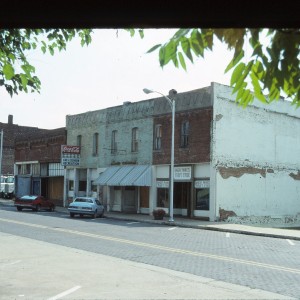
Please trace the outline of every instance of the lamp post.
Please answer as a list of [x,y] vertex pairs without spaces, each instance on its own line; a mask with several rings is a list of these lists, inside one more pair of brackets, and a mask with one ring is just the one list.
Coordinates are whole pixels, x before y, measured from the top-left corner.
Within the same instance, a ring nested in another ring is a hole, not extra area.
[[171,108],[172,112],[172,126],[171,147],[171,169],[170,174],[171,172],[170,179],[170,211],[170,215],[169,222],[174,222],[173,213],[173,202],[174,196],[173,198],[174,190],[174,141],[175,121],[175,100],[174,98],[177,93],[177,91],[173,89],[169,91],[169,97],[157,91],[152,90],[145,88],[143,90],[146,94],[153,93],[157,93],[163,96],[168,102]]

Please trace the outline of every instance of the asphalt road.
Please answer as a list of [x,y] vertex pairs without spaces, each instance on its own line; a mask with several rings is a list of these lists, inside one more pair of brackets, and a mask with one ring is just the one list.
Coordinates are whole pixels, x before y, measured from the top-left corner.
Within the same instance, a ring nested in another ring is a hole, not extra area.
[[269,238],[186,228],[159,226],[151,224],[114,220],[102,218],[92,219],[88,217],[71,219],[66,214],[58,213],[41,212],[37,213],[29,211],[18,212],[12,207],[0,207],[0,232],[7,234],[66,247],[72,249],[124,260],[184,273],[190,276],[196,276],[200,278],[208,278],[218,281],[266,291],[284,296],[298,298],[300,297],[300,242]]

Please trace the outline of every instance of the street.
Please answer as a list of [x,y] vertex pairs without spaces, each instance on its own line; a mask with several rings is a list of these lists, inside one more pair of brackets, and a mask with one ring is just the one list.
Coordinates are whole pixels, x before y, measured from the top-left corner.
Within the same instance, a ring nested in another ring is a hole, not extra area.
[[174,227],[101,218],[93,219],[89,217],[71,219],[65,213],[35,212],[27,211],[19,212],[13,207],[0,206],[1,257],[1,276],[0,274],[1,299],[18,299],[22,297],[30,299],[59,299],[64,298],[75,299],[133,299],[208,299],[249,299],[300,298],[300,242],[287,240],[186,228]]

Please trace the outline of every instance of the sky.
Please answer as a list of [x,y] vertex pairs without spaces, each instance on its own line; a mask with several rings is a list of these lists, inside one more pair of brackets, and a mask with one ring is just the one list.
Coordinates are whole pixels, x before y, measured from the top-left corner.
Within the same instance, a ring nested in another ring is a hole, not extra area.
[[135,102],[158,97],[158,94],[144,94],[143,88],[155,90],[168,96],[169,90],[174,89],[179,93],[208,86],[213,82],[229,85],[231,72],[224,74],[225,69],[233,55],[222,43],[216,41],[212,52],[205,52],[205,58],[195,58],[194,64],[187,62],[187,71],[169,64],[162,69],[159,64],[158,51],[146,53],[154,45],[167,42],[177,30],[175,29],[144,29],[145,36],[142,40],[137,33],[133,38],[127,31],[120,29],[95,29],[92,35],[92,43],[88,46],[81,47],[79,39],[75,39],[68,44],[66,51],[56,52],[54,56],[36,51],[27,53],[30,63],[36,67],[36,74],[42,82],[41,93],[20,93],[11,97],[4,88],[0,86],[0,122],[7,123],[9,115],[13,115],[13,123],[22,126],[29,126],[50,129],[65,127],[66,115],[73,115],[114,106],[122,105],[126,101]]

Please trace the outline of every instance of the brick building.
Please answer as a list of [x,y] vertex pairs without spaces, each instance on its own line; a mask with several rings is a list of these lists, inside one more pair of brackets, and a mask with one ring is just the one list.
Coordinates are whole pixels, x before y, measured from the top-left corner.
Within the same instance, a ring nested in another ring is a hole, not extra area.
[[66,132],[65,128],[57,128],[59,129],[47,130],[45,129],[35,133],[18,137],[15,142],[15,176],[16,196],[21,196],[25,194],[33,194],[45,196],[55,201],[59,205],[63,205],[64,177],[64,168],[61,164],[61,145],[66,144]]
[[25,135],[29,135],[37,133],[44,130],[36,127],[20,126],[13,123],[13,116],[9,114],[8,119],[8,123],[0,123],[0,133],[3,129],[3,141],[2,164],[2,174],[6,175],[9,174],[14,174],[14,146],[16,138],[21,138]]
[[[209,87],[176,94],[176,100],[174,156],[174,216],[178,215],[202,218],[212,221],[230,218],[241,220],[248,218],[263,220],[267,218],[277,218],[292,219],[300,216],[300,163],[299,159],[300,147],[300,139],[298,133],[300,129],[300,112],[283,99],[265,106],[256,99],[245,109],[236,103],[230,87],[213,82]],[[93,195],[99,197],[109,210],[150,214],[154,208],[162,208],[168,212],[169,206],[171,135],[171,109],[164,96],[134,103],[126,102],[123,105],[67,117],[68,144],[82,146],[81,162],[79,166],[68,167],[66,173],[66,196],[71,198],[77,195]]]

